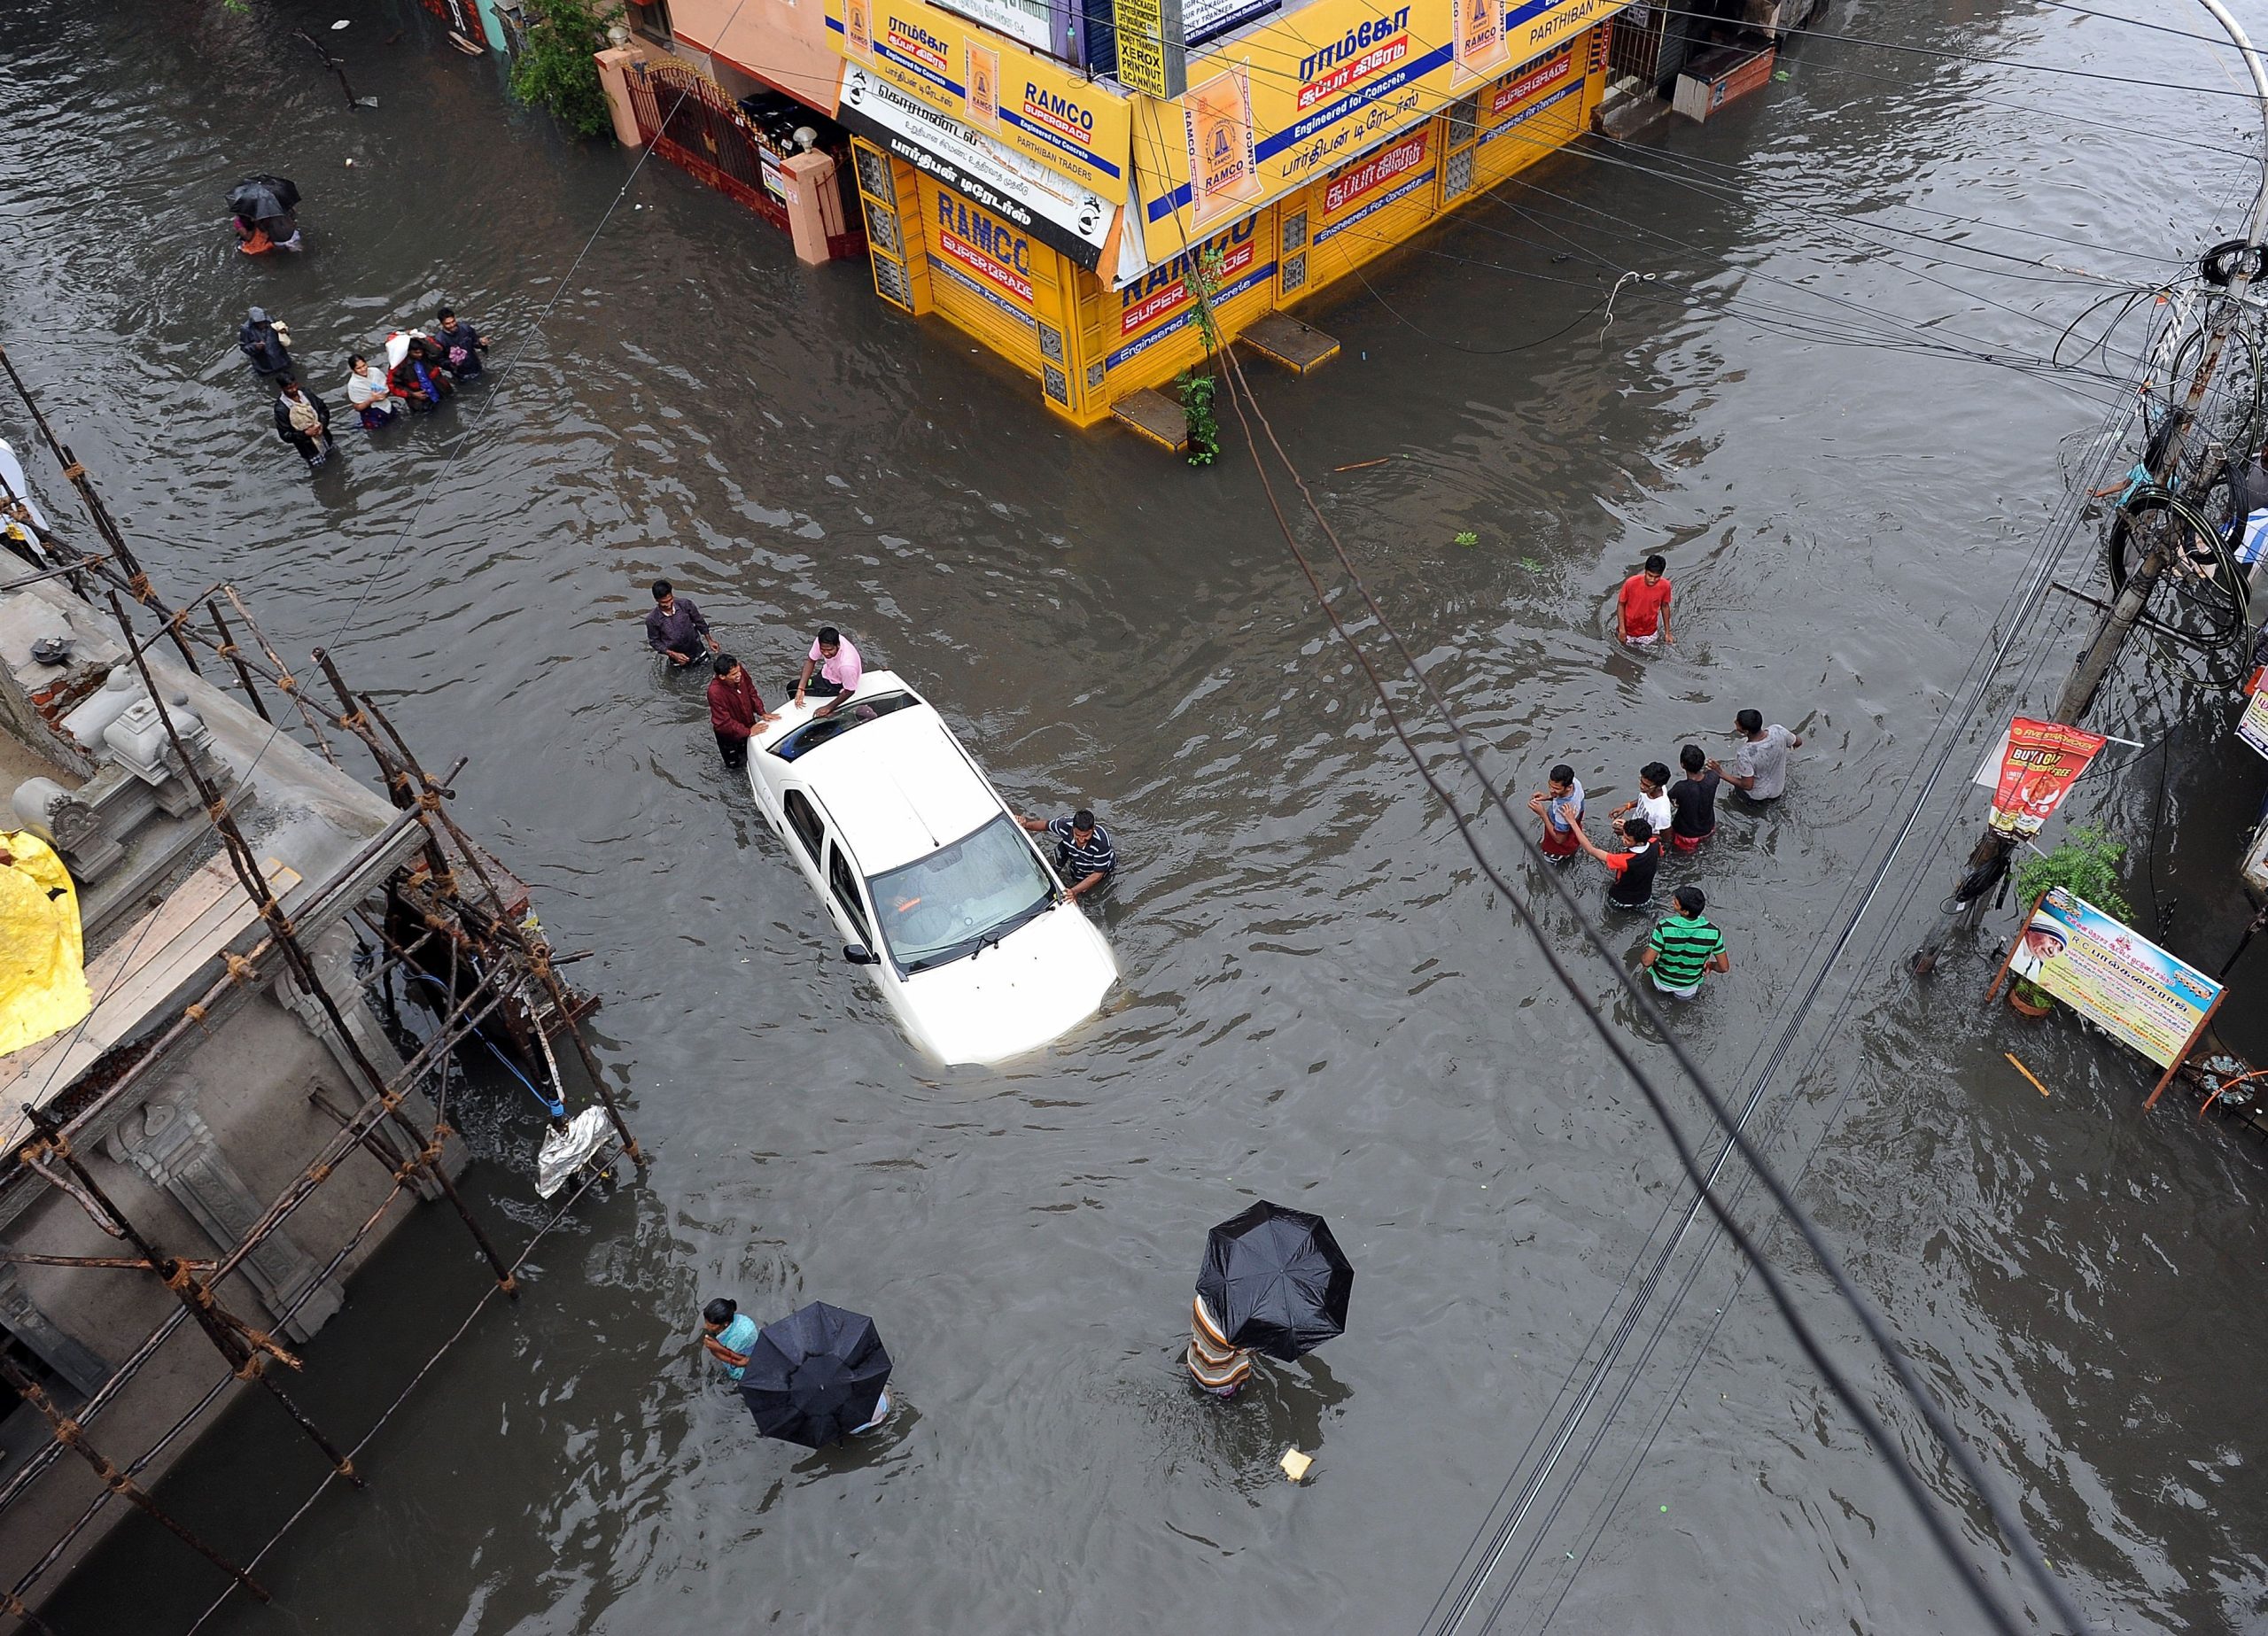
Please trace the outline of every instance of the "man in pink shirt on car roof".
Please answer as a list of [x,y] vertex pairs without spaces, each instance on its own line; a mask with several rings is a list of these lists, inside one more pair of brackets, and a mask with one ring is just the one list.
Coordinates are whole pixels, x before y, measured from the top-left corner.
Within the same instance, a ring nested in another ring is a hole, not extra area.
[[818,632],[794,689],[794,703],[803,705],[807,694],[832,700],[815,712],[815,717],[830,717],[856,690],[863,678],[863,666],[857,648],[833,626],[824,626]]

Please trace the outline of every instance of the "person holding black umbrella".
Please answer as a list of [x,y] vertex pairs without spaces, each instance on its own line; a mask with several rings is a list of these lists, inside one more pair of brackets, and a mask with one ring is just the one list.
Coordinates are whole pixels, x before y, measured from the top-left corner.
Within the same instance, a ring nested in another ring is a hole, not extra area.
[[886,1388],[893,1365],[871,1318],[815,1301],[762,1330],[750,1348],[739,1390],[762,1434],[815,1449],[881,1426],[892,1408]]
[[1184,1361],[1200,1386],[1222,1397],[1232,1396],[1250,1373],[1252,1351],[1292,1361],[1345,1330],[1354,1270],[1322,1217],[1262,1200],[1210,1230],[1196,1286],[1192,1342]]
[[228,201],[243,253],[256,255],[279,249],[296,252],[303,248],[295,213],[300,196],[295,185],[287,178],[258,174],[244,178],[229,191]]

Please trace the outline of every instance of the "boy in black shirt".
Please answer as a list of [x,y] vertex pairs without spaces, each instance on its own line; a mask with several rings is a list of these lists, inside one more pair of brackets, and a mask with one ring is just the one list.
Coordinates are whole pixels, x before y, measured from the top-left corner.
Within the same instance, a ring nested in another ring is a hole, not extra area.
[[1682,748],[1679,758],[1687,776],[1671,786],[1667,793],[1673,808],[1670,843],[1682,852],[1694,853],[1713,831],[1715,795],[1722,780],[1720,773],[1707,766],[1707,758],[1699,746],[1689,743]]

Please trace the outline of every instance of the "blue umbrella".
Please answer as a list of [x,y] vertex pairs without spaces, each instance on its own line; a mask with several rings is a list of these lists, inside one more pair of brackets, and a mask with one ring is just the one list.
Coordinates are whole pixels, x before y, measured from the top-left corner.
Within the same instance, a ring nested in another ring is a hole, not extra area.
[[1196,1288],[1231,1345],[1254,1349],[1288,1361],[1344,1331],[1354,1271],[1322,1217],[1262,1201],[1211,1229]]
[[816,1449],[840,1439],[873,1419],[893,1366],[871,1318],[817,1301],[763,1329],[750,1350],[739,1387],[761,1433]]

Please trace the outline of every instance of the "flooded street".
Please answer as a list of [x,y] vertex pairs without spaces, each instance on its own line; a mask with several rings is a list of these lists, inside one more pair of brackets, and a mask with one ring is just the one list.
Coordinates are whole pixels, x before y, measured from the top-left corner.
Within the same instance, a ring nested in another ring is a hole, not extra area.
[[[648,1182],[582,1210],[371,1447],[361,1495],[330,1494],[261,1567],[276,1607],[232,1602],[205,1628],[231,1636],[779,1630],[1416,1632],[1684,1209],[1675,1164],[1635,1093],[1427,797],[1277,533],[1234,422],[1200,471],[1045,412],[1031,384],[943,324],[880,304],[863,263],[798,265],[785,236],[656,159],[564,140],[407,2],[322,12],[22,0],[0,19],[0,336],[158,578],[181,598],[227,578],[293,658],[328,644],[431,762],[470,756],[458,811],[531,881],[553,941],[599,955],[573,970],[655,1160]],[[1682,742],[1730,757],[1732,718],[1751,705],[1802,734],[1789,799],[1766,817],[1725,810],[1702,882],[1734,959],[1679,1015],[1728,1096],[1744,1096],[1804,1000],[1940,740],[1959,680],[2132,360],[2041,368],[2086,306],[2237,232],[2258,176],[2247,103],[1805,41],[1786,79],[1707,124],[1544,163],[1302,315],[1344,343],[1303,381],[1247,365],[1268,413],[1388,611],[1520,801],[1571,761],[1606,808]],[[1954,788],[2051,645],[2066,599],[1957,755],[1849,952],[1779,1062],[1755,1128],[2103,1630],[2268,1630],[2268,1499],[2241,1371],[2267,1344],[2258,1157],[2178,1099],[2140,1113],[2149,1076],[2070,1026],[1983,1012],[1980,945],[1924,987],[1899,961],[1932,915],[1981,802],[1950,830]],[[820,623],[925,689],[1013,804],[1047,815],[1091,802],[1117,839],[1122,875],[1099,913],[1124,973],[1107,1014],[1009,1072],[937,1068],[908,1044],[755,809],[718,763],[697,684],[659,674],[643,642],[649,581],[694,597],[773,702]],[[1728,1247],[1697,1227],[1465,1625],[1524,1632],[1977,1628],[1959,1582]],[[2132,750],[2074,798],[2135,847],[2132,896],[2179,903],[2169,941],[2217,969],[2246,913],[2233,872],[2259,787],[2226,711],[2137,653],[2105,698],[2103,730],[2154,744],[2180,723],[2175,778]],[[1225,1407],[1188,1386],[1179,1357],[1205,1229],[1256,1196],[1328,1217],[1358,1270],[1346,1336]],[[903,1411],[880,1436],[808,1455],[760,1438],[698,1361],[697,1311],[724,1293],[760,1316],[821,1298],[874,1314]],[[300,1397],[357,1435],[482,1288],[454,1222],[423,1219],[310,1346]],[[1815,27],[2190,85],[2241,79],[2229,52],[2064,10],[1831,7]],[[241,1405],[160,1492],[230,1550],[265,1540],[320,1476],[318,1459],[261,1402]],[[346,358],[452,302],[492,337],[489,384],[373,445],[344,408]],[[137,1520],[49,1610],[58,1632],[185,1628],[218,1577]],[[310,479],[232,342],[256,302],[286,318],[346,455]],[[221,198],[237,174],[298,181],[307,252],[280,266],[233,254]],[[1612,640],[1610,598],[1650,549],[1678,586],[1674,651],[1634,658]],[[1915,1422],[1788,1233],[1768,1238],[1816,1321],[1917,1447]],[[492,1087],[470,1134],[524,1167],[538,1110]],[[379,107],[353,112],[293,28],[322,33]],[[524,1225],[545,1213],[503,1164],[468,1181]],[[1668,1064],[1603,971],[1584,973],[1650,1063]],[[1500,818],[1479,832],[1517,885],[1542,888]],[[1983,1512],[1961,1495],[1971,1544],[2012,1585]],[[33,465],[50,512],[78,522],[50,463]],[[2223,1015],[2233,1044],[2268,1051],[2256,1015]]]

